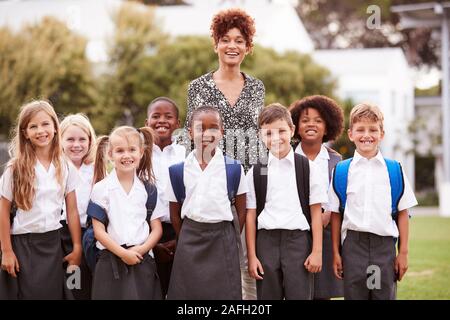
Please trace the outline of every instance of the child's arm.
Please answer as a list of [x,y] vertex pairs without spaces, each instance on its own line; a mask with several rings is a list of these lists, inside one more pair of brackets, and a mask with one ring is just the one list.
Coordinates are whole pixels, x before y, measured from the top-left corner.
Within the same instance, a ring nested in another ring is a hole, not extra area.
[[243,229],[246,221],[246,193],[242,193],[244,194],[240,194],[235,197],[235,207],[237,212],[240,228],[241,233]]
[[395,271],[397,275],[398,281],[401,281],[408,269],[408,259],[409,227],[409,219],[408,212],[405,208],[405,210],[400,211],[398,218],[399,238],[399,243],[398,254],[395,261]]
[[2,256],[1,267],[2,270],[6,270],[10,275],[16,278],[17,274],[16,273],[20,272],[20,268],[19,263],[12,248],[11,238],[10,231],[10,218],[11,202],[4,197],[1,197],[0,202],[0,239]]
[[304,264],[305,267],[309,272],[314,273],[320,272],[322,267],[322,243],[323,231],[322,218],[321,203],[310,205],[311,217],[312,238],[313,238],[312,252],[306,260]]
[[331,215],[331,235],[332,239],[333,261],[333,269],[335,276],[339,279],[343,280],[343,266],[341,257],[340,252],[341,230],[342,220],[342,216],[340,213],[332,212]]
[[106,231],[105,225],[101,222],[95,219],[92,219],[93,226],[95,238],[107,249],[117,256],[121,258],[127,265],[134,265],[139,263],[144,259],[140,253],[130,250],[125,249],[119,245],[110,237]]
[[81,239],[81,228],[78,210],[77,205],[76,194],[74,190],[66,195],[65,199],[66,205],[67,219],[68,227],[70,232],[73,245],[73,251],[65,257],[64,256],[64,261],[68,262],[68,266],[75,265],[79,266],[81,263],[82,252]]
[[170,214],[171,222],[174,229],[175,230],[177,239],[178,239],[181,228],[182,223],[181,216],[181,209],[182,205],[180,203],[171,201],[169,202]]
[[158,218],[151,220],[150,225],[151,231],[148,237],[145,242],[141,245],[130,248],[132,250],[136,251],[142,255],[142,256],[146,254],[152,249],[153,249],[158,242],[161,238],[163,233],[162,225],[160,220],[161,219]]
[[248,271],[250,276],[255,279],[260,280],[264,279],[257,273],[264,274],[263,268],[261,264],[256,255],[256,221],[257,217],[256,213],[256,209],[249,209],[247,210],[245,227],[246,231],[246,240],[248,263]]

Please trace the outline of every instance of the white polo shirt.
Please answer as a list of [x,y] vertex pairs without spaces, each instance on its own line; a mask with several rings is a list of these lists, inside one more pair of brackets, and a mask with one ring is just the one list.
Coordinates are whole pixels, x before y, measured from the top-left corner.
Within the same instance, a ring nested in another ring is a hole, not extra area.
[[[29,211],[25,211],[18,209],[12,225],[11,234],[42,233],[53,231],[61,228],[60,219],[65,197],[69,193],[75,190],[79,178],[77,170],[72,163],[62,159],[63,181],[64,190],[62,190],[56,179],[54,163],[50,164],[48,172],[45,167],[36,159],[35,170],[36,181],[35,184],[35,197],[32,203],[32,207]],[[11,167],[8,167],[3,174],[2,191],[4,197],[10,201],[13,201],[12,181],[13,177]]]
[[175,143],[170,144],[172,145],[166,146],[162,151],[159,146],[153,145],[152,159],[153,171],[155,176],[157,189],[158,189],[158,201],[161,205],[157,208],[162,212],[157,212],[155,208],[155,214],[161,216],[161,221],[170,223],[169,201],[165,200],[164,192],[168,184],[170,184],[169,170],[168,168],[172,165],[184,161],[186,152],[184,147]]
[[[146,220],[147,214],[146,204],[148,195],[143,183],[135,174],[133,185],[129,193],[126,193],[119,181],[115,169],[107,177],[94,185],[91,195],[91,201],[103,208],[106,212],[109,220],[107,228],[107,233],[117,244],[129,246],[141,245],[147,240],[150,231],[149,226]],[[101,250],[106,249],[98,240],[96,246]],[[151,221],[160,217],[156,214],[152,214]],[[149,255],[153,255],[151,250]]]
[[[391,213],[391,188],[386,163],[380,151],[373,159],[364,158],[356,150],[354,156],[349,168],[347,191],[347,200],[341,230],[341,241],[343,244],[348,230],[373,233],[382,236],[386,236],[399,237],[399,232],[395,222],[393,221]],[[408,209],[418,204],[407,177],[403,171],[404,183],[404,192],[400,200],[398,207],[399,211]],[[331,212],[339,212],[339,200],[331,184],[329,191],[329,197],[330,201],[329,208]]]
[[[225,161],[221,150],[216,148],[215,154],[205,169],[206,170],[202,170],[195,156],[195,150],[188,155],[184,163],[184,181],[186,193],[186,197],[183,203],[181,213],[182,218],[187,217],[195,221],[205,223],[215,223],[223,221],[233,221],[233,216],[231,206],[228,196],[225,166]],[[244,170],[241,166],[241,176],[239,185],[237,195],[243,194],[247,192],[247,185],[245,179]],[[167,183],[165,194],[167,201],[173,202],[177,202],[171,183]]]
[[[80,223],[82,228],[86,227],[87,214],[87,210],[93,185],[94,169],[94,164],[82,164],[78,171],[79,175],[79,181],[78,185],[75,190],[76,191],[77,205],[78,211],[80,218]],[[66,220],[66,209],[63,205],[63,212],[61,220]]]
[[[268,167],[267,191],[265,207],[258,217],[258,229],[262,229],[271,230],[275,229],[298,230],[310,230],[310,227],[304,214],[301,205],[298,195],[295,169],[294,154],[292,149],[284,159],[278,159],[269,152]],[[310,191],[309,204],[327,204],[328,197],[322,181],[319,169],[315,163],[309,161],[310,171]],[[253,168],[251,168],[247,174],[247,179],[249,191],[247,194],[247,209],[256,209],[257,205],[253,177]]]

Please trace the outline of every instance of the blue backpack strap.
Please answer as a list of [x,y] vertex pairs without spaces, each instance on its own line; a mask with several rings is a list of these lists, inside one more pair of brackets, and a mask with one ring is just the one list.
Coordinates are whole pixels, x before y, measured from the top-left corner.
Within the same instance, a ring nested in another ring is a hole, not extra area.
[[239,161],[226,156],[224,156],[227,184],[227,189],[229,200],[233,203],[235,197],[236,197],[238,190],[240,182],[241,174],[241,164]]
[[184,202],[186,196],[185,195],[184,174],[184,162],[183,162],[176,164],[169,167],[169,172],[170,180],[175,196],[180,204]]
[[158,195],[156,186],[153,184],[148,183],[150,182],[144,182],[144,185],[148,195],[146,203],[147,215],[147,221],[150,221],[151,216],[156,206],[157,200],[157,195]]
[[352,158],[346,159],[346,160],[338,162],[335,168],[333,178],[333,188],[339,200],[339,211],[342,215],[345,210],[347,194],[348,176],[349,168]]
[[87,210],[87,214],[91,219],[95,219],[99,221],[105,225],[105,227],[107,226],[108,222],[108,218],[106,212],[106,210],[97,204],[90,200],[88,206]]
[[87,217],[86,230],[82,237],[82,244],[83,250],[87,264],[92,273],[94,272],[98,254],[99,250],[96,246],[96,240],[94,232],[92,223],[92,219],[95,219],[99,221],[104,224],[106,229],[108,222],[108,218],[105,209],[93,202],[89,201],[87,211],[88,219]]
[[384,158],[386,163],[389,177],[391,189],[391,200],[392,198],[391,206],[392,218],[396,221],[398,214],[398,205],[401,198],[404,192],[404,181],[403,172],[400,163],[397,161]]

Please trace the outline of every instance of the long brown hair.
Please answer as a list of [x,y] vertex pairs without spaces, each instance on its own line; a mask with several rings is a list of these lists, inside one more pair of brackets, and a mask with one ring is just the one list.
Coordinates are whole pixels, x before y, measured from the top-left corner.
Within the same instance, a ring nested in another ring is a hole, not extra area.
[[152,153],[154,141],[152,128],[144,127],[138,129],[128,126],[122,126],[113,130],[109,136],[103,136],[98,138],[97,141],[94,170],[94,183],[98,182],[106,177],[107,169],[107,154],[111,147],[111,138],[115,135],[125,138],[134,135],[138,137],[140,142],[140,146],[143,151],[143,156],[140,161],[136,173],[139,179],[144,182],[148,182],[154,184],[155,180],[152,165]]
[[14,130],[14,136],[9,147],[11,159],[7,165],[11,167],[13,176],[13,197],[16,205],[20,210],[28,211],[32,208],[32,204],[35,197],[35,181],[36,177],[35,173],[36,155],[34,146],[26,136],[27,127],[32,118],[38,113],[42,111],[49,115],[52,120],[55,131],[50,150],[50,157],[55,169],[57,182],[61,187],[61,192],[64,192],[63,176],[62,153],[59,123],[55,111],[49,102],[42,100],[38,100],[26,104],[21,107],[16,126]]

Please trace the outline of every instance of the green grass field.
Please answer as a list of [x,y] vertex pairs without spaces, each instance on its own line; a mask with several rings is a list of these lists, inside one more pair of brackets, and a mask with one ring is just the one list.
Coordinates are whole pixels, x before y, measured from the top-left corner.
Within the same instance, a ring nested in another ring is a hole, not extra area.
[[430,217],[413,217],[410,222],[409,269],[405,277],[398,285],[398,300],[424,299],[431,300],[450,300],[450,218]]

